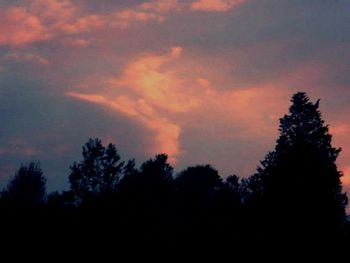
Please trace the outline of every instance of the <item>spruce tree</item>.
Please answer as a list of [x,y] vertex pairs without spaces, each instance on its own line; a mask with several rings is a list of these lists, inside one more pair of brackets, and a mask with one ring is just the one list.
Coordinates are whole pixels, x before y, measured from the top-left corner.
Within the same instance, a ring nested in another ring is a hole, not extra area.
[[343,193],[340,178],[343,174],[337,169],[336,161],[341,149],[332,147],[331,142],[332,138],[319,110],[319,100],[315,103],[311,102],[305,92],[298,92],[291,99],[292,104],[287,115],[280,119],[279,137],[274,151],[268,153],[255,174],[249,179],[247,184],[250,195],[248,199],[248,204],[256,214],[260,221],[264,234],[272,236],[276,234],[280,237],[298,237],[305,240],[309,238],[329,238],[341,233],[345,217],[345,209],[347,202],[347,195]]

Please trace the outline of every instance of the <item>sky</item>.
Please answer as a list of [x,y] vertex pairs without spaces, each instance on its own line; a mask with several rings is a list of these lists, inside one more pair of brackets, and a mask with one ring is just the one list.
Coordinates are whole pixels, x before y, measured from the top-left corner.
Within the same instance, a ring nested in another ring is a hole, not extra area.
[[90,138],[100,137],[104,144],[115,143],[123,160],[135,158],[138,165],[158,153],[168,153],[171,164],[179,171],[189,165],[212,164],[224,178],[233,173],[245,178],[253,173],[268,151],[273,150],[278,134],[279,119],[288,112],[291,96],[297,91],[306,91],[313,102],[321,98],[320,109],[333,137],[333,145],[343,149],[337,162],[339,169],[344,172],[343,183],[345,190],[350,190],[350,15],[350,0],[163,0],[144,1],[136,0],[121,1],[105,0],[0,0],[0,187],[4,187],[21,163],[39,159],[47,179],[48,191],[68,188],[69,166],[75,161],[81,161],[81,146]]

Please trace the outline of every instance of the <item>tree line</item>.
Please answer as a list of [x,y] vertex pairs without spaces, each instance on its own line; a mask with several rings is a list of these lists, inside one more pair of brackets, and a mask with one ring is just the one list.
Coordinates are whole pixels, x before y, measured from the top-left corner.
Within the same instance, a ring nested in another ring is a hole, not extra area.
[[[275,147],[260,163],[255,174],[248,178],[240,178],[235,174],[223,179],[212,165],[200,165],[189,167],[176,174],[168,162],[166,154],[160,154],[146,161],[137,169],[134,160],[123,161],[114,144],[103,145],[100,139],[89,139],[82,149],[82,160],[71,164],[69,178],[70,190],[46,194],[46,180],[38,162],[23,163],[1,194],[0,203],[1,225],[4,235],[27,237],[40,232],[47,240],[53,237],[65,238],[67,244],[74,246],[78,243],[92,249],[110,238],[116,252],[126,248],[169,251],[188,251],[202,253],[206,251],[259,251],[261,256],[277,249],[289,253],[302,253],[311,249],[310,244],[315,246],[318,254],[329,252],[340,254],[350,242],[349,225],[346,212],[347,196],[343,191],[341,181],[342,172],[337,169],[336,160],[341,150],[332,146],[332,138],[319,110],[319,101],[312,103],[306,93],[300,92],[293,95],[288,113],[280,119],[279,134]],[[248,253],[246,257],[255,257]]]

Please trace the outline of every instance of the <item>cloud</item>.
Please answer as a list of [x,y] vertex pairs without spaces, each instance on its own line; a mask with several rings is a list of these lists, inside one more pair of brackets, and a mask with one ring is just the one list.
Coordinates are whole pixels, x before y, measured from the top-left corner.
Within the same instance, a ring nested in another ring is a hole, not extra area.
[[30,43],[46,40],[50,38],[50,34],[48,30],[45,25],[43,25],[39,18],[29,12],[25,8],[19,7],[15,7],[2,10],[0,10],[0,45],[9,45],[18,46]]
[[[20,1],[17,7],[4,7],[0,12],[0,45],[21,46],[37,42],[47,41],[57,37],[77,35],[82,33],[86,33],[105,30],[113,31],[114,29],[124,30],[140,24],[144,24],[152,22],[161,23],[165,21],[167,15],[172,12],[184,10],[208,11],[225,12],[246,0],[226,0],[197,1],[190,4],[181,3],[177,0],[160,0],[144,2],[138,5],[133,5],[127,6],[121,9],[113,9],[108,12],[100,13],[87,13],[85,7],[69,0],[34,0],[32,1]],[[81,40],[79,36],[77,41],[63,42],[68,44],[72,43],[82,46],[87,46]]]
[[148,12],[144,12],[136,9],[126,9],[121,11],[117,12],[110,16],[109,22],[109,26],[113,27],[117,27],[123,29],[129,28],[131,26],[138,23],[146,23],[150,21],[163,22],[165,18],[161,15],[154,13]]
[[[0,45],[19,46],[37,42],[46,41],[56,37],[64,35],[68,36],[86,32],[90,32],[103,29],[125,29],[140,23],[143,24],[153,21],[158,22],[163,22],[165,18],[163,14],[177,7],[177,1],[158,1],[146,2],[133,7],[128,7],[121,10],[111,10],[111,12],[102,14],[86,14],[82,6],[78,6],[69,0],[57,1],[59,0],[33,0],[35,1],[23,2],[17,7],[11,7],[5,8],[0,11]],[[70,42],[82,46],[86,45],[79,39],[75,42]]]
[[40,20],[48,29],[53,35],[62,34],[75,34],[83,32],[86,32],[101,28],[105,25],[105,20],[104,16],[92,14],[84,14],[81,7],[74,5],[71,1],[67,0],[62,1],[52,0],[35,0],[29,5],[28,10]]
[[66,38],[63,42],[66,44],[73,46],[81,47],[85,47],[90,45],[92,42],[93,41],[89,39],[77,38]]
[[114,86],[121,88],[125,87],[129,90],[141,97],[153,108],[155,107],[173,113],[181,113],[186,112],[191,108],[195,107],[199,104],[195,92],[191,92],[191,89],[188,88],[184,80],[178,77],[176,73],[169,70],[162,70],[167,64],[172,63],[180,57],[182,52],[182,47],[173,47],[169,53],[165,55],[161,55],[147,54],[128,64],[124,71],[123,77],[119,78],[111,79],[110,83]]
[[41,65],[45,65],[49,64],[48,60],[41,56],[37,54],[29,53],[18,53],[14,52],[6,56],[6,58],[9,60],[16,61],[21,61],[32,62]]
[[143,3],[140,5],[140,9],[147,11],[150,11],[160,13],[166,13],[172,11],[177,11],[181,9],[181,5],[178,0],[159,0],[155,1],[152,1]]
[[226,12],[237,6],[246,2],[248,1],[246,0],[199,0],[192,3],[191,8],[192,10],[208,12]]
[[179,58],[182,51],[182,47],[173,47],[170,52],[164,55],[146,54],[129,63],[126,67],[121,77],[113,78],[108,81],[110,88],[108,94],[87,94],[71,92],[66,95],[82,100],[102,105],[121,113],[139,122],[154,133],[154,148],[148,150],[151,152],[166,152],[169,156],[171,161],[175,163],[177,158],[180,153],[179,139],[181,131],[180,125],[173,121],[168,114],[183,113],[196,106],[197,104],[193,98],[188,97],[184,94],[185,88],[177,77],[175,73],[162,69],[163,66]]
[[81,100],[105,106],[125,115],[139,122],[148,129],[154,132],[154,147],[151,149],[144,149],[150,153],[161,152],[168,153],[170,162],[176,163],[180,151],[178,142],[180,134],[180,127],[166,118],[161,116],[154,112],[152,108],[147,103],[141,99],[137,101],[131,101],[128,97],[118,96],[112,99],[99,95],[90,95],[71,92],[66,94],[67,95]]
[[73,34],[92,30],[104,26],[103,16],[89,15],[80,14],[77,7],[67,0],[62,1],[52,0],[34,0],[26,3],[24,1],[20,7],[11,7],[3,9],[0,13],[0,45],[20,46],[36,42],[46,41],[61,34]]
[[[16,7],[13,6],[3,7],[0,13],[0,45],[21,46],[37,42],[48,41],[54,38],[63,36],[67,37],[84,33],[107,30],[112,31],[116,29],[123,30],[140,24],[144,24],[152,22],[161,23],[165,21],[167,15],[172,12],[187,10],[225,12],[247,0],[216,0],[204,1],[200,0],[192,3],[181,3],[177,0],[159,0],[144,2],[137,5],[130,5],[120,9],[115,8],[103,13],[88,13],[86,8],[70,0],[34,0],[32,1],[20,1]],[[73,43],[82,46],[86,46],[79,36],[77,41],[65,42],[69,44]]]
[[[262,138],[271,137],[271,125],[277,123],[279,115],[285,110],[285,99],[289,99],[289,94],[285,91],[273,86],[253,87],[242,89],[219,90],[213,86],[209,80],[200,76],[195,73],[184,75],[182,69],[184,64],[182,47],[172,47],[169,52],[163,54],[145,53],[141,54],[127,64],[121,75],[110,79],[105,83],[109,88],[98,92],[70,92],[66,94],[77,99],[105,106],[140,123],[147,129],[152,131],[154,135],[154,148],[148,149],[148,153],[161,152],[167,152],[174,163],[182,152],[180,142],[180,137],[184,127],[192,126],[201,123],[195,128],[199,130],[205,129],[212,133],[213,139],[224,138],[250,138],[254,136]],[[235,129],[234,133],[226,128],[230,125]],[[205,117],[206,124],[199,121]],[[215,124],[207,126],[209,122]]]

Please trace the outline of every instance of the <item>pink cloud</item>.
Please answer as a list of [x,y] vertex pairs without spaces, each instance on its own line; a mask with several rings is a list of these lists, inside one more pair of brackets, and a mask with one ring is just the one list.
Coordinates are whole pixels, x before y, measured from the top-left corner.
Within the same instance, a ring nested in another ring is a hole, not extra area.
[[28,8],[29,12],[40,18],[42,22],[49,26],[55,25],[59,23],[66,23],[72,19],[76,16],[77,8],[71,1],[67,0],[60,1],[54,0],[35,0],[30,3]]
[[169,160],[174,163],[177,161],[177,157],[179,154],[179,146],[178,142],[180,134],[180,128],[177,124],[172,123],[166,118],[159,116],[159,114],[153,112],[153,109],[148,106],[144,101],[140,100],[135,102],[124,96],[118,96],[112,99],[99,95],[82,94],[70,92],[67,95],[81,100],[102,105],[121,113],[141,123],[148,129],[154,132],[154,148],[145,150],[151,153],[159,152],[166,152],[170,156]]
[[137,6],[116,11],[112,9],[110,13],[102,14],[86,14],[81,6],[78,6],[69,0],[57,1],[59,0],[35,0],[28,2],[24,2],[18,7],[11,7],[0,11],[0,45],[4,45],[19,46],[42,41],[46,41],[58,36],[70,35],[94,31],[102,29],[125,29],[138,24],[142,24],[154,21],[157,22],[163,22],[165,18],[163,14],[176,7],[178,1],[160,1],[146,2]]
[[16,52],[9,54],[7,57],[7,59],[17,61],[21,61],[32,62],[41,65],[45,65],[49,64],[48,60],[41,56],[37,54],[29,53],[24,54],[20,53],[14,53]]
[[[221,12],[226,11],[241,3],[245,2],[245,0],[216,0],[204,1],[200,0],[192,3],[192,5],[181,3],[177,0],[158,0],[145,2],[138,5],[129,7],[119,10],[112,10],[108,13],[100,14],[91,13],[87,14],[84,8],[69,0],[57,1],[59,0],[35,0],[27,2],[23,2],[17,7],[12,7],[4,9],[0,11],[0,45],[19,46],[42,41],[47,41],[53,38],[72,35],[76,35],[85,32],[94,32],[100,30],[111,30],[120,29],[124,30],[133,26],[152,22],[161,23],[166,19],[166,15],[171,12],[189,9],[203,11],[217,11]],[[79,37],[76,42],[63,42],[68,44],[73,43],[79,46],[86,46],[86,42],[81,41]]]
[[48,29],[42,23],[39,18],[32,14],[28,12],[25,8],[19,7],[15,7],[7,9],[0,11],[0,45],[9,45],[18,46],[28,44],[34,42],[42,41],[46,40],[50,38],[50,34]]
[[113,27],[117,27],[123,29],[129,28],[131,26],[137,23],[145,23],[150,21],[163,22],[165,18],[161,15],[154,13],[141,11],[136,9],[126,9],[121,11],[120,11],[110,16],[109,22],[109,26]]
[[160,13],[166,13],[172,11],[177,11],[181,9],[181,5],[178,0],[157,0],[155,1],[145,2],[140,5],[140,9],[147,11],[150,11]]
[[208,12],[226,12],[235,7],[248,1],[246,0],[200,0],[193,2],[191,6],[192,10]]
[[0,44],[16,46],[49,40],[54,37],[63,33],[66,34],[73,34],[92,30],[101,27],[103,24],[101,17],[93,15],[80,15],[77,7],[67,0],[63,1],[51,0],[35,0],[22,5],[19,7],[12,7],[0,11],[0,20],[1,24],[0,29]]
[[64,43],[72,46],[83,47],[89,46],[92,42],[90,39],[76,38],[67,38],[63,40]]
[[110,80],[111,85],[119,88],[127,87],[128,91],[133,91],[133,94],[140,96],[153,108],[157,108],[174,113],[178,113],[185,112],[198,105],[198,101],[196,98],[196,91],[192,91],[188,88],[183,79],[179,78],[175,72],[163,69],[166,65],[174,63],[181,55],[182,51],[182,47],[173,47],[170,52],[164,55],[145,54],[140,56],[137,60],[129,63],[125,69],[122,78],[115,78]]
[[[71,92],[66,95],[88,102],[98,104],[125,115],[138,122],[154,133],[154,147],[147,150],[151,153],[158,152],[167,152],[174,163],[181,153],[180,138],[183,128],[200,120],[205,116],[207,123],[213,123],[213,126],[198,126],[199,130],[212,131],[212,136],[224,138],[250,138],[254,136],[262,138],[271,137],[271,124],[275,125],[277,130],[278,117],[286,110],[285,101],[289,99],[289,94],[278,87],[270,86],[264,86],[252,87],[244,89],[218,90],[209,80],[199,76],[194,72],[184,75],[182,69],[187,58],[183,59],[183,47],[172,47],[169,52],[162,54],[147,53],[141,54],[127,64],[121,76],[113,77],[105,83],[109,88],[104,90],[85,92]],[[231,125],[239,126],[239,132],[233,133],[226,128]]]
[[172,47],[168,53],[159,55],[157,54],[142,54],[133,61],[129,62],[125,68],[122,76],[113,78],[108,81],[109,90],[101,94],[67,93],[67,95],[82,100],[102,105],[114,110],[131,118],[144,125],[146,129],[154,132],[154,147],[148,152],[164,152],[168,153],[172,162],[175,163],[180,153],[180,148],[179,141],[181,130],[180,124],[174,120],[173,114],[183,114],[192,108],[198,106],[198,101],[194,97],[189,96],[189,94],[195,95],[188,91],[187,85],[178,77],[176,73],[165,69],[166,65],[174,63],[182,54],[182,47]]
[[55,30],[59,30],[64,32],[65,33],[70,34],[74,34],[84,32],[92,31],[96,29],[102,28],[106,23],[105,19],[103,16],[93,15],[87,15],[89,16],[80,17],[74,20],[73,22],[64,24],[57,24],[52,28]]
[[80,7],[75,5],[69,0],[60,1],[54,0],[34,0],[28,8],[29,12],[30,12],[41,20],[43,24],[47,26],[52,34],[56,35],[60,33],[73,34],[95,30],[100,28],[105,25],[105,18],[100,15],[88,14],[84,14]]

